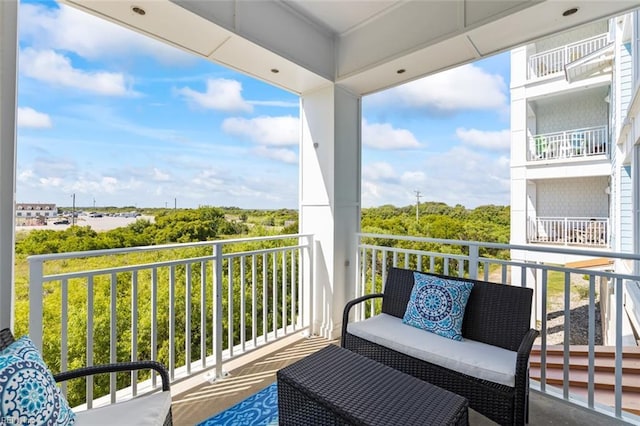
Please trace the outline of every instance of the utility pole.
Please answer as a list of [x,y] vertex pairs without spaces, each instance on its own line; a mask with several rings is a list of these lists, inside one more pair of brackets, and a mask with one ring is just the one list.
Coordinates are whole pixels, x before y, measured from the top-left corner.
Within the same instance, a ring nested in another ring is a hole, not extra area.
[[422,196],[420,191],[416,190],[415,189],[416,199],[416,221],[419,221],[419,207],[420,199]]
[[75,225],[75,193],[73,193],[72,196],[72,219],[71,224],[72,226]]

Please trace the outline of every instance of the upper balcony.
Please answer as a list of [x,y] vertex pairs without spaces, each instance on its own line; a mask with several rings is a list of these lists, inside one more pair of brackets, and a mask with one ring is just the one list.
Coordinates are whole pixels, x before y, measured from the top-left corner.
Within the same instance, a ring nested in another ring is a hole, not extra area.
[[568,130],[550,133],[535,134],[530,136],[528,142],[528,161],[538,162],[552,160],[573,161],[577,159],[594,158],[609,158],[609,139],[607,126],[596,126],[594,127]]
[[529,57],[527,71],[527,80],[533,80],[548,77],[563,75],[565,72],[565,65],[574,62],[603,48],[609,44],[609,37],[607,32],[559,47],[534,54]]
[[[150,358],[164,362],[181,396],[189,394],[186,383],[197,382],[201,388],[203,374],[212,379],[225,377],[223,366],[249,353],[301,333],[314,334],[344,308],[325,303],[327,288],[320,283],[313,235],[284,236],[33,256],[29,258],[29,296],[27,301],[21,288],[16,312],[24,312],[24,302],[29,302],[29,331],[33,341],[43,348],[46,362],[62,372],[79,362],[89,364]],[[536,247],[387,235],[357,234],[356,273],[343,289],[347,298],[380,292],[389,267],[396,266],[534,288],[536,300],[531,321],[542,333],[531,361],[531,387],[541,395],[578,405],[593,413],[627,421],[638,421],[633,413],[640,413],[640,391],[622,358],[634,342],[625,340],[623,315],[615,314],[631,308],[622,303],[640,276],[525,261],[529,253],[561,252],[586,258],[606,257],[612,261],[640,260],[639,255],[571,250],[567,248]],[[62,392],[74,392],[76,405],[97,406],[156,389],[156,378],[134,374],[125,377],[114,374],[105,381],[71,383]],[[357,321],[375,313],[378,308],[373,303],[355,313]],[[586,375],[575,357],[586,352],[585,363],[598,374]],[[101,258],[100,269],[87,269],[86,258]],[[184,401],[207,398],[208,389],[200,389]],[[608,353],[612,362],[600,359],[600,353]],[[25,332],[24,316],[17,324]]]
[[556,244],[590,247],[609,248],[610,225],[608,218],[587,218],[565,217],[538,217],[534,219],[530,218],[528,222],[527,233],[527,240],[531,243]]

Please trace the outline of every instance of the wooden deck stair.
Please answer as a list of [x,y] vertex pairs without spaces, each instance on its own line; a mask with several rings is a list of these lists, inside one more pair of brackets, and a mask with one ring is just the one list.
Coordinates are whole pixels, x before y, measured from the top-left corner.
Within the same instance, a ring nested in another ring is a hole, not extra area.
[[[594,354],[595,380],[595,401],[613,407],[615,399],[615,348],[608,346],[596,346]],[[623,353],[622,402],[623,410],[640,415],[640,347],[623,347]],[[571,392],[586,397],[588,392],[588,347],[572,345],[570,351],[569,387]],[[563,373],[564,351],[563,346],[547,346],[546,359],[546,383],[561,389],[563,385]],[[534,346],[530,359],[530,378],[540,381],[541,355],[540,346]]]

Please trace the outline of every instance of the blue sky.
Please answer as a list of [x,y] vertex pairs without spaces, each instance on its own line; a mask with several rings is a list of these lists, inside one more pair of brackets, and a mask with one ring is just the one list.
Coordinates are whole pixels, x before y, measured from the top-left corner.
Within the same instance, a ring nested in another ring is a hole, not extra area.
[[[70,205],[73,193],[78,206],[105,206],[172,207],[176,199],[179,208],[202,205],[235,206],[246,208],[297,208],[298,189],[298,96],[71,8],[52,2],[22,2],[20,12],[20,47],[18,105],[17,201]],[[482,204],[509,204],[509,54],[503,54],[363,98],[362,206],[367,207],[389,204],[400,206],[415,203],[414,190],[422,191],[422,201],[437,201],[474,207]]]

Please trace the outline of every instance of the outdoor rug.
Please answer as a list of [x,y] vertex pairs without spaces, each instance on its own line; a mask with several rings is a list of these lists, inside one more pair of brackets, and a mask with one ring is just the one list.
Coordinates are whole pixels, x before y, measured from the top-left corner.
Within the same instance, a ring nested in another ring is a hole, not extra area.
[[277,387],[276,382],[228,409],[202,422],[197,426],[216,426],[220,425],[231,426],[265,426],[278,424]]

